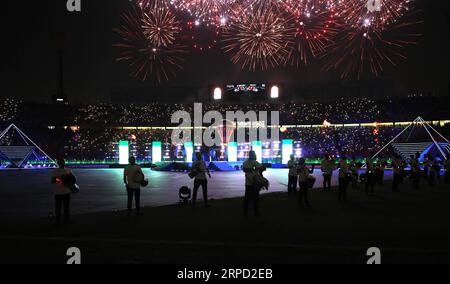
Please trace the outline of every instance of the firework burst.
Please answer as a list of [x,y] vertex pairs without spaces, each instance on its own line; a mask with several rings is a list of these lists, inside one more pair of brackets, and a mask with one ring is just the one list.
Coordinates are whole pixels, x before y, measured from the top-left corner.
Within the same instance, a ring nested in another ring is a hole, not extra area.
[[325,11],[313,16],[303,14],[294,18],[296,28],[289,54],[286,58],[286,63],[299,67],[302,64],[307,65],[312,60],[324,56],[327,52],[329,48],[334,42],[334,38],[339,31],[340,24],[333,14],[327,11]]
[[365,29],[369,26],[373,26],[377,29],[381,29],[396,22],[407,13],[411,10],[411,6],[414,2],[414,0],[347,0],[345,1],[338,1],[334,3],[334,7],[339,14],[346,19],[347,23],[355,28]]
[[167,7],[163,6],[154,6],[144,10],[144,16],[142,22],[142,26],[143,32],[149,42],[158,47],[166,47],[174,44],[177,35],[180,31],[180,23],[175,16]]
[[227,25],[229,21],[235,13],[241,7],[238,2],[240,0],[169,0],[171,4],[175,9],[186,12],[190,15],[197,24],[204,23],[213,25],[219,27]]
[[396,66],[399,60],[406,60],[405,48],[410,45],[416,44],[421,35],[415,32],[416,26],[421,24],[421,22],[394,23],[384,28],[373,26],[369,26],[362,29],[354,29],[351,27],[342,32],[338,35],[340,39],[334,45],[327,62],[324,66],[324,71],[337,70],[341,72],[341,77],[346,78],[355,75],[359,80],[367,71],[377,76],[381,74],[384,70],[386,65]]
[[176,75],[176,71],[181,70],[184,61],[183,56],[185,52],[183,46],[173,42],[167,46],[155,44],[155,40],[151,40],[147,37],[143,27],[144,17],[144,13],[140,8],[134,7],[130,12],[126,13],[121,16],[122,23],[120,27],[113,29],[114,33],[120,37],[120,41],[113,46],[121,50],[119,55],[115,60],[127,62],[131,70],[130,77],[139,78],[144,81],[151,78],[160,82],[164,80],[168,80]]
[[290,21],[282,14],[273,9],[255,9],[253,13],[245,13],[242,18],[233,22],[229,28],[224,33],[224,51],[232,55],[231,59],[233,63],[241,65],[243,69],[248,69],[254,71],[258,69],[264,70],[275,67],[284,62],[288,54],[288,47],[290,43],[290,37],[293,33],[294,28]]

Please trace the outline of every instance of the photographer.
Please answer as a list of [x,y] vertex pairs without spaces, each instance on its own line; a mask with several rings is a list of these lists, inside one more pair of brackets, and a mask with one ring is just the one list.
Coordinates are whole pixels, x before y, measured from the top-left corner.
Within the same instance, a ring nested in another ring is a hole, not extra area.
[[124,173],[124,184],[125,182],[128,197],[128,201],[127,205],[128,211],[128,215],[131,215],[132,210],[133,196],[135,199],[136,211],[136,215],[141,215],[140,210],[140,202],[141,184],[143,180],[144,182],[145,177],[140,166],[136,165],[136,159],[133,157],[129,157],[129,165],[125,168]]
[[257,217],[261,216],[259,209],[259,200],[260,190],[255,183],[255,176],[260,175],[265,169],[257,160],[256,152],[250,150],[248,160],[245,161],[243,165],[243,170],[245,174],[245,186],[244,209],[244,216],[248,215],[249,202],[253,202],[255,215]]
[[314,173],[315,165],[312,166],[312,169],[309,169],[306,165],[306,160],[302,158],[302,159],[299,160],[298,172],[299,176],[299,204],[302,209],[303,207],[303,203],[305,203],[307,207],[310,207],[309,199],[308,198],[308,192],[311,187],[309,182],[316,179],[310,174]]
[[199,151],[197,154],[196,152],[196,161],[193,163],[192,168],[192,173],[195,174],[194,183],[194,187],[192,201],[192,205],[195,206],[197,198],[198,191],[201,185],[203,191],[204,205],[205,207],[209,207],[208,202],[208,185],[207,174],[211,179],[211,175],[210,172],[203,159],[202,155]]
[[58,159],[57,162],[58,168],[53,171],[51,181],[53,188],[55,203],[55,209],[56,225],[59,226],[60,225],[62,208],[64,205],[64,224],[68,224],[70,216],[70,210],[71,196],[72,192],[70,188],[71,183],[75,184],[76,179],[71,170],[66,168],[64,159]]

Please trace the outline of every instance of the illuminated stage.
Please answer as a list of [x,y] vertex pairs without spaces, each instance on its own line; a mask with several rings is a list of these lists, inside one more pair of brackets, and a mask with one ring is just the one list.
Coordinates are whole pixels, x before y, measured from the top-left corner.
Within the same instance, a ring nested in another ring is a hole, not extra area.
[[[53,210],[54,203],[50,181],[51,172],[47,170],[12,170],[10,171],[0,171],[0,179],[2,183],[0,190],[0,218],[23,218],[27,217],[36,218],[47,217]],[[125,206],[127,197],[123,182],[123,169],[75,169],[74,171],[78,179],[81,190],[79,194],[73,196],[72,210],[74,214],[81,214],[95,212],[111,212],[116,209],[123,210]],[[192,182],[186,173],[158,172],[145,169],[144,171],[150,182],[150,186],[142,191],[142,205],[149,207],[164,206],[178,203],[178,189],[182,186],[187,185],[192,188]],[[213,173],[209,185],[209,199],[221,199],[237,197],[244,197],[244,173],[240,171],[234,172],[221,172]],[[271,181],[271,187],[269,193],[286,191],[287,183],[287,169],[269,169],[265,175]],[[317,169],[315,175],[318,179],[315,187],[320,187],[322,183],[322,176]],[[337,186],[337,173],[332,183]],[[386,178],[390,180],[390,172],[388,172]]]

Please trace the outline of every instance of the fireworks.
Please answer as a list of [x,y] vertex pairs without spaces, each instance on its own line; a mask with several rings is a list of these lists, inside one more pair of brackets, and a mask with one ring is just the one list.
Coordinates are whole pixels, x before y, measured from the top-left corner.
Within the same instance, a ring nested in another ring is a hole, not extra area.
[[302,64],[307,65],[312,60],[320,57],[326,54],[329,48],[333,43],[334,37],[339,31],[339,25],[333,14],[327,11],[325,11],[315,16],[302,14],[294,19],[296,28],[295,31],[293,44],[290,49],[288,57],[286,57],[286,63],[289,63],[294,66],[298,66]]
[[336,43],[329,55],[329,60],[324,66],[324,71],[337,70],[341,72],[341,77],[346,78],[354,74],[359,80],[365,72],[368,71],[377,76],[383,72],[386,64],[396,66],[398,61],[406,58],[404,51],[405,47],[416,43],[420,35],[414,32],[415,26],[421,22],[408,22],[406,23],[396,23],[391,25],[387,28],[382,28],[369,26],[364,29],[356,29],[349,28],[340,34],[341,40]]
[[158,47],[166,47],[171,45],[175,42],[177,34],[180,32],[179,22],[177,20],[175,16],[170,10],[163,6],[155,7],[145,9],[144,12],[143,24],[142,26],[144,34],[149,42]]
[[122,17],[123,25],[114,31],[121,37],[121,42],[114,45],[122,50],[117,61],[127,61],[132,70],[130,75],[146,80],[153,77],[159,81],[166,80],[175,75],[176,70],[181,69],[182,58],[186,48],[197,51],[220,50],[217,46],[221,44],[224,52],[230,56],[233,63],[251,71],[264,70],[287,64],[298,67],[309,64],[313,60],[324,60],[323,70],[339,70],[343,78],[355,75],[359,78],[367,71],[375,75],[381,74],[386,65],[395,65],[398,60],[405,58],[403,48],[417,41],[417,34],[413,32],[414,24],[406,18],[413,9],[414,0],[129,0],[134,4],[133,12]]
[[182,45],[173,42],[169,45],[165,45],[157,44],[158,40],[153,39],[151,40],[147,37],[143,27],[144,15],[142,10],[136,8],[122,15],[122,26],[113,30],[121,39],[119,43],[114,44],[115,47],[121,50],[120,54],[116,61],[126,61],[131,69],[130,76],[144,80],[151,78],[155,79],[160,82],[176,75],[176,71],[182,69],[183,55],[185,52]]
[[369,26],[375,26],[375,28],[382,28],[394,23],[410,11],[413,0],[348,0],[344,1],[339,1],[335,6],[336,10],[346,19],[347,23],[355,28],[359,28],[363,29]]
[[231,24],[230,28],[226,30],[224,34],[225,52],[232,54],[231,59],[233,63],[241,65],[243,69],[255,70],[259,69],[264,70],[275,67],[284,61],[288,54],[287,49],[289,43],[289,37],[294,29],[289,20],[282,15],[271,9],[256,9],[254,13],[246,14],[242,19]]
[[235,11],[241,7],[238,3],[238,0],[168,0],[175,9],[187,12],[193,19],[197,24],[205,23],[208,25],[212,25],[220,27],[226,25]]

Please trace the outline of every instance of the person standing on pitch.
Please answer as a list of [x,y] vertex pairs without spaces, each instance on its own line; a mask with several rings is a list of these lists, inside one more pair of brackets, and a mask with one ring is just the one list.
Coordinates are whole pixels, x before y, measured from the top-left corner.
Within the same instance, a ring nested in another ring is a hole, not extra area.
[[57,162],[58,168],[53,171],[51,181],[53,185],[53,189],[55,202],[55,211],[56,225],[58,226],[60,225],[62,208],[64,205],[64,224],[68,224],[70,216],[70,211],[71,195],[72,193],[69,187],[64,184],[64,181],[66,177],[73,174],[71,170],[66,168],[64,159],[58,159]]
[[420,188],[420,184],[421,168],[419,159],[420,155],[420,153],[418,153],[414,156],[415,155],[411,155],[411,159],[410,163],[411,169],[411,176],[413,183],[413,185],[414,189],[418,190]]
[[257,217],[261,216],[259,209],[259,198],[260,190],[255,186],[254,181],[255,175],[259,175],[265,168],[257,161],[257,157],[255,151],[249,151],[249,158],[244,162],[243,166],[243,170],[245,174],[245,188],[244,207],[243,212],[246,217],[248,214],[248,210],[250,202],[253,202],[254,209],[255,215]]
[[129,157],[129,165],[125,168],[124,173],[124,183],[125,183],[128,196],[128,201],[127,205],[128,211],[128,215],[130,215],[132,211],[133,196],[135,200],[136,211],[136,215],[140,216],[140,205],[141,183],[145,177],[140,166],[136,165],[136,159],[133,157]]
[[359,175],[360,165],[359,165],[357,160],[356,157],[353,157],[350,166],[350,168],[352,179],[351,178],[352,184],[352,188],[357,189],[358,189],[358,185]]
[[288,182],[288,195],[291,196],[297,193],[298,173],[298,163],[294,155],[291,155],[288,164],[289,171]]
[[345,156],[343,156],[340,161],[339,164],[339,183],[338,200],[339,204],[342,201],[347,201],[347,191],[350,179],[351,179],[351,173],[349,167],[347,163],[347,160]]
[[300,208],[303,208],[303,203],[305,203],[307,207],[311,207],[310,206],[308,195],[309,187],[309,183],[311,176],[312,173],[314,173],[315,165],[313,165],[312,169],[308,169],[308,168],[306,164],[306,160],[302,158],[302,159],[299,160],[298,172],[299,176],[299,202]]
[[432,163],[430,168],[429,171],[428,182],[430,187],[433,187],[434,185],[435,180],[439,175],[440,177],[440,172],[441,168],[439,160],[437,158],[433,158],[435,159],[432,159]]
[[196,161],[193,163],[192,168],[192,172],[196,173],[196,175],[194,181],[194,187],[192,201],[192,205],[195,206],[197,198],[198,191],[201,185],[203,192],[204,206],[209,208],[208,201],[208,187],[207,174],[211,179],[211,175],[209,170],[205,162],[202,157],[202,153],[198,152],[196,154]]
[[395,156],[392,162],[393,174],[393,183],[392,190],[394,193],[398,192],[399,186],[402,183],[404,166],[403,160],[401,158],[398,154],[395,154]]
[[321,164],[321,167],[323,175],[324,180],[323,183],[323,187],[324,191],[331,191],[331,184],[333,173],[335,169],[335,162],[331,157],[331,156],[327,154]]
[[450,153],[448,156],[447,154],[446,161],[444,162],[444,166],[445,174],[444,172],[445,182],[448,184],[450,184]]
[[365,188],[366,194],[374,194],[375,185],[376,183],[376,179],[374,163],[372,158],[368,157],[366,160],[366,186]]

